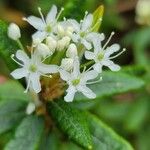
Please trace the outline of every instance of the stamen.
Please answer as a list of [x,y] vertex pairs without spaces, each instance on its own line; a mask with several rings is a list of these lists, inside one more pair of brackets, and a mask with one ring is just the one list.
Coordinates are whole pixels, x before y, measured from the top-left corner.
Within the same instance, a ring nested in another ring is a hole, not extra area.
[[23,21],[27,21],[27,18],[25,17],[22,18]]
[[82,72],[83,74],[86,70],[86,66],[85,65]]
[[49,57],[53,54],[51,54],[47,56],[42,60],[42,63]]
[[116,32],[112,32],[110,36],[107,41],[103,47],[103,51],[104,50],[110,41],[112,37],[115,33]]
[[66,17],[63,17],[63,20],[66,21],[67,20]]
[[59,19],[61,15],[64,10],[63,6],[57,16],[56,20],[58,20]]
[[101,77],[96,81],[87,82],[86,84],[94,84],[102,81],[102,77]]
[[45,20],[40,7],[38,7],[38,10],[40,15],[43,22],[44,23],[46,24]]
[[119,56],[127,50],[124,48],[123,49],[121,52],[114,56],[110,57],[109,58],[109,59],[113,59]]
[[45,77],[52,78],[52,75],[48,75],[44,74],[41,73],[41,75]]
[[24,65],[15,60],[15,57],[14,59],[15,55],[13,53],[11,56],[11,59],[19,65],[23,67]]

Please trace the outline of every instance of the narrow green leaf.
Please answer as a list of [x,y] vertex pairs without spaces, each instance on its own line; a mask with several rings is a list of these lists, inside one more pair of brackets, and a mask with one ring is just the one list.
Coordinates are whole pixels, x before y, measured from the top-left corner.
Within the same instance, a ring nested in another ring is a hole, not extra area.
[[6,101],[10,100],[14,100],[25,101],[29,101],[31,98],[29,95],[24,93],[24,89],[20,83],[16,81],[15,81],[10,80],[2,84],[0,84],[0,100],[8,100]]
[[[96,99],[100,98],[104,96],[110,96],[112,95],[121,93],[130,91],[131,90],[135,90],[141,88],[143,85],[144,87],[144,81],[138,78],[128,75],[124,73],[108,72],[103,72],[102,74],[103,80],[100,82],[95,84],[89,85],[89,89],[90,88],[95,92],[97,96]],[[75,100],[86,100],[86,97],[85,97],[80,93],[76,95]]]
[[22,120],[25,115],[25,111],[26,103],[21,101],[11,100],[7,101],[0,101],[0,134],[1,134],[15,127],[16,127],[17,124]]
[[36,150],[39,146],[42,134],[43,134],[44,128],[44,121],[43,119],[36,116],[29,116],[25,118],[19,126],[15,134],[14,140],[13,138],[9,143],[8,143],[4,149],[5,150]]
[[87,113],[87,118],[89,122],[90,130],[91,132],[94,145],[94,150],[133,150],[133,149],[130,144],[118,135],[109,127],[101,121],[96,117],[93,115],[89,113]]
[[100,26],[101,24],[104,11],[104,6],[102,5],[100,5],[95,11],[93,14],[93,26],[92,24],[93,28],[93,30],[91,31],[96,32],[100,29]]
[[2,57],[10,70],[14,70],[17,66],[15,62],[13,62],[10,56],[15,53],[15,52],[18,48],[18,46],[17,46],[15,41],[12,41],[7,35],[7,29],[8,27],[6,23],[0,20],[0,57]]
[[82,112],[77,109],[73,108],[67,103],[63,101],[58,101],[57,103],[55,102],[50,103],[48,109],[50,113],[50,114],[57,124],[62,131],[66,134],[73,140],[78,144],[82,146],[87,149],[92,149],[92,143],[91,138],[88,127],[85,117],[85,116]]

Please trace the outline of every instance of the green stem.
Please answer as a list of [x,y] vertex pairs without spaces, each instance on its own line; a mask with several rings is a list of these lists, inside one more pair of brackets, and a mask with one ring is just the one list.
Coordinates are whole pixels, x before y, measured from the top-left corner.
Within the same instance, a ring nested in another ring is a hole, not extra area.
[[20,49],[25,51],[25,50],[22,44],[18,38],[17,43]]
[[85,68],[83,67],[91,65],[95,62],[92,60],[90,61],[86,62],[88,63],[82,64],[80,68]]

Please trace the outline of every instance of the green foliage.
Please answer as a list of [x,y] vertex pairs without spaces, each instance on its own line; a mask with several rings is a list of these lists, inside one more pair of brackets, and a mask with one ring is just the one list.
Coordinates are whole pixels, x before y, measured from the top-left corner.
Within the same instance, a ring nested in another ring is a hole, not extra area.
[[87,113],[87,117],[89,124],[92,137],[94,144],[94,150],[107,150],[105,149],[110,150],[133,150],[133,149],[128,142],[127,142],[113,131],[111,128],[106,125],[96,117],[93,115],[89,113]]
[[15,127],[17,127],[15,126],[19,124],[18,123],[22,120],[25,115],[25,106],[26,106],[24,102],[20,101],[13,100],[3,101],[5,100],[1,101],[0,102],[0,134],[1,134]]
[[[104,96],[110,96],[114,94],[117,94],[140,88],[143,86],[144,86],[144,82],[140,79],[120,72],[121,73],[109,72],[106,72],[102,73],[103,80],[101,82],[94,84],[88,86],[96,93],[97,97],[96,99],[98,99]],[[83,100],[85,100],[85,97],[83,95],[79,94],[77,94],[77,96],[75,98],[76,101]]]
[[24,89],[20,83],[16,81],[10,80],[2,84],[0,84],[0,100],[11,100],[26,101],[26,102],[32,99],[31,98],[28,94],[26,94],[24,93]]
[[12,61],[11,56],[11,55],[15,53],[18,48],[15,42],[10,39],[7,35],[7,28],[8,28],[7,24],[0,20],[0,55],[4,60],[10,70],[14,70],[16,67],[17,66],[16,63]]
[[55,102],[50,103],[48,109],[53,118],[53,119],[57,124],[62,131],[66,134],[73,140],[77,143],[86,148],[87,149],[91,149],[92,147],[92,143],[91,138],[88,127],[84,113],[74,108],[70,107],[69,103],[66,103],[62,101],[58,101],[57,103]]
[[42,135],[44,130],[44,121],[43,119],[36,116],[29,116],[25,118],[19,126],[16,131],[14,139],[13,139],[8,143],[4,149],[5,150],[14,150],[12,149],[19,150],[33,150],[38,149],[41,138]]

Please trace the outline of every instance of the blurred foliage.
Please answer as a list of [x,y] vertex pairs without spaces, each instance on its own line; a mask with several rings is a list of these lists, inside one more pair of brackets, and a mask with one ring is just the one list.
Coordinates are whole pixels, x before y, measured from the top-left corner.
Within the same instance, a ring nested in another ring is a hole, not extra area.
[[[149,143],[150,135],[150,70],[150,27],[146,26],[140,26],[135,23],[135,4],[132,8],[129,2],[130,0],[125,1],[119,0],[75,0],[37,0],[1,0],[0,3],[0,12],[0,18],[4,19],[8,22],[12,21],[11,15],[9,14],[14,13],[14,16],[19,16],[19,19],[16,18],[15,22],[19,23],[24,30],[25,34],[24,41],[28,41],[27,37],[32,33],[32,30],[29,30],[27,25],[19,21],[23,15],[38,14],[37,7],[41,7],[43,12],[47,13],[52,4],[56,4],[59,8],[64,7],[65,8],[64,15],[74,18],[79,19],[83,18],[83,13],[87,10],[91,12],[100,4],[104,4],[105,8],[101,31],[107,33],[109,33],[114,30],[117,31],[115,41],[119,40],[122,45],[127,48],[126,54],[121,57],[120,63],[126,64],[125,65],[122,70],[122,73],[126,73],[133,76],[138,77],[145,81],[146,86],[136,91],[131,91],[124,94],[119,94],[115,96],[111,97],[107,96],[99,98],[96,102],[89,102],[84,103],[84,108],[82,102],[78,105],[74,106],[82,109],[89,109],[93,113],[103,120],[122,136],[129,140],[136,150],[150,150],[150,141]],[[60,144],[61,150],[71,150],[80,150],[80,148],[73,143],[69,142],[65,139],[63,143]],[[0,147],[9,140],[12,133],[8,133],[3,137],[2,135],[0,138]],[[56,135],[50,135],[52,140],[51,145],[52,149],[57,149],[54,147],[58,145],[58,144]],[[7,70],[5,65],[0,62],[1,67],[0,72],[7,74]],[[7,11],[7,17],[6,13],[1,13]],[[2,51],[0,45],[0,53]],[[26,31],[30,31],[27,34]],[[43,141],[46,143],[48,141]]]

